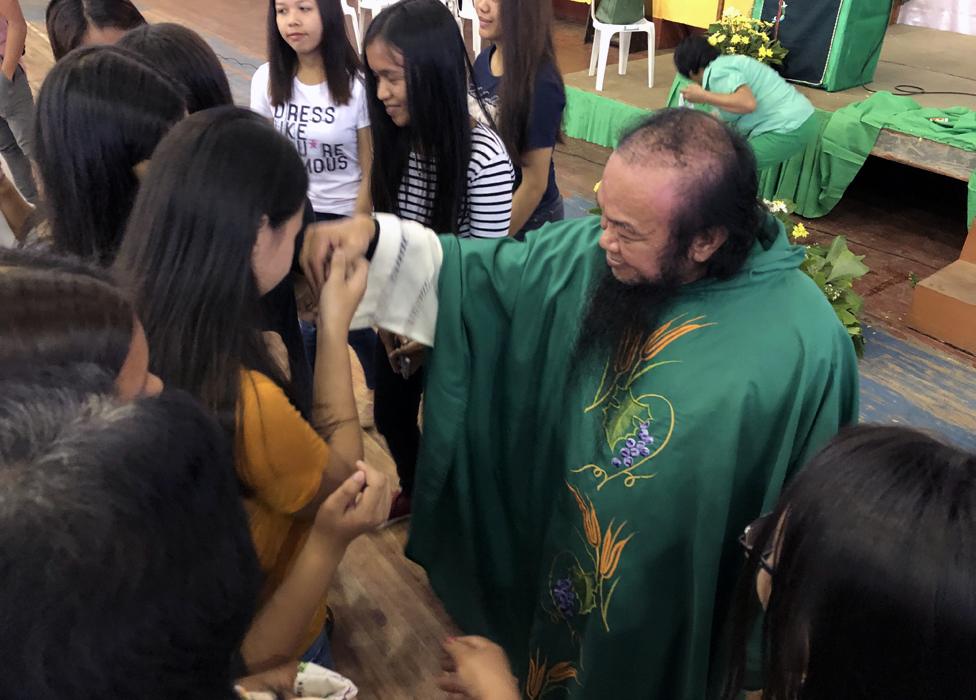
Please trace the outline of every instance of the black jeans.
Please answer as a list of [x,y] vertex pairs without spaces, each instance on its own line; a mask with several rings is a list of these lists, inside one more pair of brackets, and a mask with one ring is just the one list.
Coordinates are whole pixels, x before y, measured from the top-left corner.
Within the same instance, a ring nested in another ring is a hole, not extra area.
[[392,369],[383,342],[377,342],[374,366],[375,378],[374,414],[376,429],[385,438],[396,465],[401,488],[406,495],[412,495],[421,434],[418,425],[418,415],[423,389],[423,368],[406,380]]

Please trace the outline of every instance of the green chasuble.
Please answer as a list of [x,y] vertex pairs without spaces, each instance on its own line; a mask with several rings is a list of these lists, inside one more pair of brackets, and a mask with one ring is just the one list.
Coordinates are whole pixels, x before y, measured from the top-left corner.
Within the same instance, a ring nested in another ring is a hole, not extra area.
[[596,217],[551,224],[528,236],[528,242],[443,239],[436,344],[429,358],[424,417],[424,443],[414,491],[409,556],[425,567],[435,590],[464,632],[488,636],[506,648],[527,698],[696,700],[705,697],[731,594],[744,561],[736,539],[750,521],[772,507],[785,481],[823,444],[857,416],[858,378],[853,345],[820,291],[799,269],[804,249],[789,244],[780,224],[767,219],[764,245],[757,244],[741,273],[729,280],[688,284],[662,316],[660,326],[624,344],[597,366],[571,367],[572,348],[593,281],[607,270]]

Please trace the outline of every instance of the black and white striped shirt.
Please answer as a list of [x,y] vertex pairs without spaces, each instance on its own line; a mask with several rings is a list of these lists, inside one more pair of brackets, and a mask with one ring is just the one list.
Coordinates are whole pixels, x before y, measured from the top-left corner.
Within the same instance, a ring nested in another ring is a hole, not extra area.
[[[514,169],[501,138],[482,123],[478,123],[472,128],[471,155],[467,172],[467,210],[459,224],[459,236],[486,238],[505,237],[508,233],[511,219],[513,190],[515,178]],[[437,170],[432,163],[411,152],[406,176],[401,184],[398,195],[398,204],[402,218],[429,225]]]

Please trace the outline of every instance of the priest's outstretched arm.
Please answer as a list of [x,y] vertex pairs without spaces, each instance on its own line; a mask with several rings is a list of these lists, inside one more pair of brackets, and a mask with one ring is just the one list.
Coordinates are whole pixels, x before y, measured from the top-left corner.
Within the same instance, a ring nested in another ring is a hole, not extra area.
[[443,254],[440,241],[434,232],[418,223],[404,220],[390,214],[378,214],[374,217],[357,216],[343,221],[310,226],[306,234],[300,261],[308,279],[317,287],[324,283],[328,260],[335,249],[342,248],[351,260],[364,255],[371,261],[366,293],[352,322],[351,329],[377,327],[433,347],[438,308],[437,287]]

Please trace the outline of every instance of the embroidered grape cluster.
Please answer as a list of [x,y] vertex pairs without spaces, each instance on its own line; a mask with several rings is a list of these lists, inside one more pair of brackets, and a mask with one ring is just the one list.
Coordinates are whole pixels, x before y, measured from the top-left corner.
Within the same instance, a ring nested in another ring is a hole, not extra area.
[[617,469],[630,467],[641,458],[650,456],[651,452],[651,447],[654,443],[654,439],[649,433],[649,423],[641,423],[639,429],[637,438],[628,438],[616,457],[611,460],[611,464]]
[[570,578],[562,578],[555,582],[552,589],[552,596],[558,610],[566,619],[573,616],[577,607],[578,599]]

